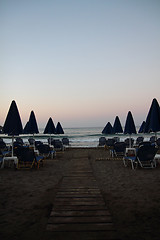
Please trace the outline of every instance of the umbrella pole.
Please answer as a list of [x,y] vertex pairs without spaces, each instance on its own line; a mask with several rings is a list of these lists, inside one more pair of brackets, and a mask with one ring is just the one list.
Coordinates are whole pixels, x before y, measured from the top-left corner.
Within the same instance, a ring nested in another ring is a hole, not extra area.
[[155,143],[157,140],[157,132],[155,132]]
[[34,133],[33,134],[33,140],[34,138],[33,146],[35,152],[35,144]]
[[131,135],[130,133],[129,144],[129,148],[131,148]]
[[51,133],[50,135],[50,148],[51,146]]
[[14,136],[12,136],[12,158],[13,156],[13,148]]

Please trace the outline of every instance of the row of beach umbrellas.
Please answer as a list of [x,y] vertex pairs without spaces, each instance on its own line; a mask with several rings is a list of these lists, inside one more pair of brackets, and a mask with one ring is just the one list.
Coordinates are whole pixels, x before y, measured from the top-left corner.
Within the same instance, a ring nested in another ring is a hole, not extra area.
[[[139,129],[138,133],[151,133],[151,132],[155,133],[155,137],[157,138],[157,132],[159,132],[160,130],[160,107],[157,100],[154,98],[152,101],[149,111],[146,118],[146,121],[143,121]],[[107,123],[102,132],[104,134],[113,134],[120,133],[129,134],[131,138],[131,134],[135,134],[137,133],[133,117],[131,111],[129,111],[127,115],[126,121],[125,123],[124,130],[123,132],[122,126],[120,122],[120,120],[118,116],[116,116],[115,121],[113,125],[113,128],[110,122]]]
[[[23,130],[22,124],[18,109],[15,101],[13,100],[9,109],[3,128],[3,133],[12,136],[12,143],[13,145],[14,136],[25,133],[28,134],[32,134],[39,133],[37,124],[35,116],[33,111],[32,110],[30,116],[29,120]],[[158,131],[159,133],[160,129],[160,107],[156,99],[154,98],[151,105],[147,116],[146,121],[143,122],[139,130],[139,132],[146,133],[155,132],[155,138]],[[105,134],[113,134],[120,133],[129,134],[131,138],[131,134],[136,134],[136,129],[133,117],[131,111],[129,111],[127,115],[124,131],[124,133],[118,116],[116,116],[113,128],[109,121],[101,133]],[[49,118],[49,119],[45,128],[44,133],[53,134],[63,134],[64,132],[62,127],[59,121],[55,129],[55,127],[52,118]],[[12,150],[13,152],[13,148],[12,146]]]
[[[32,110],[28,121],[23,129],[21,120],[19,112],[15,101],[13,100],[11,104],[6,118],[4,124],[3,129],[3,133],[12,136],[12,157],[13,155],[13,146],[14,136],[17,136],[21,134],[34,134],[32,135],[39,133],[39,132],[35,115],[33,111]],[[52,118],[50,117],[46,125],[44,132],[44,134],[64,134],[64,132],[60,122],[58,122],[56,128],[54,125]]]
[[[28,122],[26,124],[23,130],[23,134],[35,134],[39,133],[39,132],[38,128],[37,123],[34,112],[32,110],[30,116],[30,117]],[[55,126],[51,117],[50,117],[47,123],[43,133],[46,134],[64,134],[64,131],[60,123],[61,122],[58,122],[56,128]]]
[[131,111],[129,111],[127,115],[126,121],[124,129],[124,132],[120,121],[120,120],[118,116],[116,116],[113,126],[113,128],[110,122],[107,123],[102,132],[104,134],[115,134],[119,133],[130,134],[135,133],[136,135],[136,129],[133,117]]

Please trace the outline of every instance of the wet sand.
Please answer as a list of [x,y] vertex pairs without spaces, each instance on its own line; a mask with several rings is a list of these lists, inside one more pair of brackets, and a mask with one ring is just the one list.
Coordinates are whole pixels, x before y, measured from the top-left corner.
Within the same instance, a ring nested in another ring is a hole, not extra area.
[[79,161],[87,156],[92,167],[96,180],[111,214],[120,239],[132,239],[130,240],[144,239],[148,240],[155,239],[159,240],[160,230],[159,226],[160,220],[160,166],[158,165],[156,169],[143,169],[139,168],[134,171],[130,167],[125,168],[122,161],[109,158],[109,152],[101,148],[84,149],[68,149],[63,153],[57,154],[56,159],[47,159],[44,166],[38,170],[20,170],[16,171],[12,169],[0,169],[0,239],[6,240],[15,239],[15,240],[26,239],[44,240],[46,228],[49,217],[57,190],[60,186],[62,178],[69,172],[73,165],[73,161]]

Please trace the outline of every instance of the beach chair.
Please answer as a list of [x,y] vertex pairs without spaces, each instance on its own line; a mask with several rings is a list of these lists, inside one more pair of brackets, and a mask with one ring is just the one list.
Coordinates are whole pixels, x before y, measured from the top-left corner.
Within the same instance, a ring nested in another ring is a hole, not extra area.
[[64,149],[65,149],[63,144],[62,141],[61,141],[57,139],[58,140],[54,140],[53,142],[54,150],[57,151],[62,151],[63,153]]
[[100,137],[99,140],[99,146],[105,146],[106,144],[106,138],[104,137]]
[[113,152],[113,148],[116,141],[114,138],[108,138],[106,141],[106,148],[108,148],[111,156],[112,156]]
[[3,160],[3,156],[1,150],[0,151],[0,167],[1,167]]
[[18,159],[18,169],[26,168],[28,169],[35,168],[39,168],[40,165],[43,165],[43,156],[37,155],[35,154],[34,149],[30,149],[29,147],[21,146],[20,148],[20,146],[15,149],[15,153]]
[[155,143],[156,141],[156,137],[155,136],[151,136],[150,139],[150,140],[151,143]]
[[126,147],[128,148],[129,147],[133,147],[134,141],[134,139],[132,138],[128,138],[123,141],[126,143]]
[[24,143],[22,138],[18,137],[16,138],[16,142],[20,144],[21,145],[25,144]]
[[137,154],[137,158],[139,165],[143,168],[155,168],[156,166],[156,160],[154,158],[156,153],[158,149],[159,148],[157,148],[153,145],[148,146],[146,145],[141,145],[138,149]]
[[3,157],[8,155],[12,153],[11,152],[9,148],[8,148],[6,144],[3,140],[4,139],[0,138],[0,148],[1,154]]
[[35,155],[34,150],[27,147],[20,147],[22,148],[17,148],[15,152],[16,152],[18,159],[18,169],[25,168],[29,168],[29,169],[34,167],[35,169],[37,165],[37,164]]
[[141,143],[143,143],[144,137],[140,136],[138,138],[137,136],[136,142],[136,146],[137,146]]
[[126,146],[125,142],[116,142],[115,144],[114,142],[113,149],[110,150],[111,152],[112,157],[124,157],[126,148]]
[[52,159],[55,153],[55,149],[54,151],[48,144],[41,144],[37,146],[37,149],[41,155],[45,158],[49,157],[50,155]]
[[34,145],[35,143],[35,139],[33,138],[29,138],[28,141],[30,145]]
[[156,141],[156,145],[160,150],[160,139],[159,137]]
[[135,169],[138,165],[143,168],[155,168],[156,166],[156,164],[155,155],[158,149],[153,145],[145,144],[144,145],[140,145],[136,152],[135,156],[124,156],[123,161],[124,165],[127,166],[128,166],[128,162],[132,163],[131,164],[132,169]]
[[62,138],[62,141],[63,145],[67,145],[68,147],[69,143],[69,139],[65,137],[66,138]]

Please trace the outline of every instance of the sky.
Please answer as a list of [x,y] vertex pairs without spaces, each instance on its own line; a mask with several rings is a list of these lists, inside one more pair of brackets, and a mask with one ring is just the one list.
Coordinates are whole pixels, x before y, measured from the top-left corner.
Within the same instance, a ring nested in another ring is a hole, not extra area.
[[145,120],[153,98],[160,102],[160,0],[154,0],[33,0],[0,0],[0,90],[0,125],[3,125],[12,100],[16,101],[23,125],[28,121],[30,113],[33,109],[39,127],[44,127],[51,116],[55,125],[59,120],[63,127],[104,127],[109,120],[113,124],[115,117],[119,116],[122,125],[124,125],[128,111],[131,111],[136,125],[139,125]]

